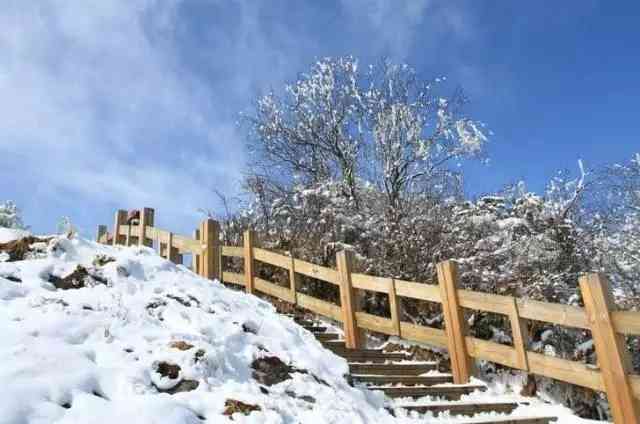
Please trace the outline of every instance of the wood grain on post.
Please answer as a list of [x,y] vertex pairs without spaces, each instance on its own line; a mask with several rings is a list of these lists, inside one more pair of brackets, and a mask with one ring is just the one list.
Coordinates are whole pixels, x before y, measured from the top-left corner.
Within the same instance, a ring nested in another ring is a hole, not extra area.
[[255,236],[255,232],[252,230],[245,230],[243,239],[244,247],[244,266],[245,284],[246,292],[252,294],[254,290],[255,268],[254,257],[254,253],[253,249],[256,243]]
[[615,309],[610,287],[605,276],[598,274],[589,274],[580,278],[580,287],[595,346],[598,362],[601,369],[602,378],[615,424],[636,424],[640,422],[640,409],[634,394],[627,374],[632,370],[631,359],[626,347],[624,336],[616,333],[612,321],[611,314]]
[[107,226],[105,225],[98,225],[97,231],[96,242],[101,243],[106,243],[106,239],[104,242],[100,240],[104,237],[102,236],[107,236],[107,231],[108,233]]
[[122,243],[120,242],[124,242],[123,236],[120,235],[120,226],[125,224],[127,219],[127,210],[118,210],[115,215],[114,230],[113,238],[112,242],[114,246]]
[[391,318],[393,326],[397,336],[399,337],[401,336],[400,315],[400,301],[396,293],[395,283],[395,279],[392,279],[390,284],[389,295],[389,302]]
[[212,219],[208,219],[202,222],[200,232],[201,243],[205,246],[201,259],[202,276],[208,279],[219,279],[218,273],[220,268],[218,263],[219,257],[218,252],[219,248],[219,232],[220,228],[218,222]]
[[172,252],[173,238],[173,234],[172,232],[168,232],[166,242],[166,246],[164,252],[165,258],[171,261],[172,261]]
[[512,307],[509,316],[510,324],[512,332],[513,344],[517,354],[518,369],[529,371],[529,367],[527,354],[527,350],[529,342],[529,334],[526,321],[519,316],[517,302],[515,298],[511,298],[512,302]]
[[138,244],[141,246],[153,247],[153,241],[147,239],[146,234],[146,226],[153,227],[154,225],[154,215],[155,211],[151,208],[143,208],[140,214],[139,226],[138,239]]
[[223,282],[224,269],[223,254],[223,245],[220,239],[220,229],[217,239],[216,237],[216,242],[215,251],[217,258],[216,262],[217,266],[217,279],[221,282]]
[[299,288],[299,279],[295,271],[295,258],[293,250],[291,250],[290,255],[291,261],[289,267],[289,282],[292,299],[294,300],[294,304],[297,304],[297,292]]
[[183,256],[180,252],[178,248],[172,246],[171,251],[171,256],[170,260],[175,264],[179,264],[177,265],[183,264]]
[[[202,275],[202,272],[200,268],[200,261],[201,255],[193,252],[192,257],[192,268],[193,272],[199,275]],[[200,241],[200,231],[198,228],[196,231],[195,229],[193,236],[195,240]]]
[[444,318],[453,379],[455,384],[465,384],[469,382],[473,372],[473,363],[467,349],[465,338],[467,331],[467,324],[464,318],[462,309],[459,303],[457,293],[458,275],[457,264],[451,260],[437,263],[437,270]]
[[340,283],[340,292],[341,306],[344,328],[345,346],[350,349],[359,349],[361,345],[361,335],[357,327],[355,314],[357,309],[356,298],[352,284],[351,276],[353,259],[353,252],[348,250],[344,250],[337,253],[337,265]]
[[127,231],[126,230],[125,242],[125,246],[131,246],[131,231],[132,227],[129,223],[126,227]]

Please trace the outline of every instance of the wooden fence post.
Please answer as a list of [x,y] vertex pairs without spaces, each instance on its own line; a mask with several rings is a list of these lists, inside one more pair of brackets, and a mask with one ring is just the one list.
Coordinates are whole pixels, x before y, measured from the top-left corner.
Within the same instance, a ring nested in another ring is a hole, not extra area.
[[616,333],[612,322],[611,313],[615,310],[615,306],[608,281],[604,275],[596,274],[589,274],[580,278],[580,287],[595,346],[598,361],[602,374],[602,378],[615,424],[631,424],[640,422],[640,409],[634,394],[627,375],[632,369],[630,356],[626,348],[624,336]]
[[153,241],[147,239],[146,234],[146,226],[153,227],[154,225],[154,215],[155,211],[151,208],[143,208],[140,212],[139,228],[138,241],[139,246],[153,247]]
[[398,337],[402,336],[401,335],[400,316],[400,301],[397,296],[396,291],[395,283],[395,279],[390,280],[389,300],[390,312],[391,316],[392,324]]
[[165,259],[168,259],[169,261],[173,261],[172,254],[173,234],[172,232],[168,232],[167,234],[165,247],[164,254]]
[[120,234],[120,226],[125,224],[127,219],[127,210],[118,210],[115,215],[114,230],[113,228],[114,233],[112,242],[114,246],[119,245],[121,241],[124,242],[123,238]]
[[457,264],[449,260],[437,264],[437,270],[444,318],[453,378],[455,384],[464,384],[468,383],[473,372],[473,363],[468,353],[465,338],[467,331],[467,324],[464,318],[462,309],[460,306],[457,294],[458,275]]
[[243,244],[244,242],[244,264],[245,286],[247,293],[252,294],[254,290],[254,280],[255,276],[254,259],[254,255],[253,248],[255,245],[255,232],[252,230],[246,230],[244,233]]
[[296,306],[297,304],[297,293],[299,286],[299,279],[295,271],[295,258],[293,250],[291,250],[290,255],[291,260],[289,270],[289,281],[290,289],[293,301]]
[[529,367],[527,351],[530,335],[527,326],[527,322],[520,317],[516,297],[511,298],[511,310],[509,316],[510,324],[512,332],[513,345],[517,355],[518,368],[522,370],[529,371]]
[[359,349],[362,343],[361,336],[357,326],[355,313],[357,307],[351,278],[353,258],[353,252],[348,250],[343,250],[337,253],[336,259],[338,272],[340,280],[340,292],[341,306],[344,324],[345,347],[351,349]]
[[[217,273],[218,279],[222,284],[223,280],[224,265],[223,258],[223,253],[222,248],[224,240],[221,241],[220,238],[217,238],[216,250],[217,260]],[[219,236],[221,235],[219,230]]]
[[128,247],[131,246],[131,233],[132,227],[130,223],[127,224],[127,228],[124,245]]
[[[97,231],[96,242],[101,243],[101,239],[102,237],[107,235],[108,230],[106,225],[98,225]],[[106,239],[105,242],[106,244]]]
[[219,257],[218,250],[220,249],[219,234],[219,224],[216,220],[208,219],[202,222],[200,230],[200,240],[205,247],[200,262],[201,262],[202,276],[209,279],[218,279],[221,277],[218,274],[220,267],[218,263]]
[[[202,272],[200,268],[200,261],[201,255],[199,254],[193,253],[192,256],[192,268],[193,272],[199,275],[202,275]],[[193,234],[193,236],[195,240],[200,241],[200,230],[196,229]]]

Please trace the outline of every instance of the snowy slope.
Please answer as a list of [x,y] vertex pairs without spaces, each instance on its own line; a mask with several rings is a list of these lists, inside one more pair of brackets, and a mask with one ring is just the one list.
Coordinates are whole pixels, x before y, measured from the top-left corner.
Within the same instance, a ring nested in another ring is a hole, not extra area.
[[[227,289],[216,282],[200,278],[187,269],[164,260],[149,248],[104,246],[80,239],[53,237],[33,244],[25,259],[8,263],[9,255],[0,256],[0,381],[4,385],[0,401],[0,424],[89,423],[219,423],[404,423],[429,422],[446,423],[475,422],[467,418],[421,416],[397,410],[395,419],[385,409],[382,394],[349,387],[343,376],[348,370],[345,360],[324,349],[312,334],[277,313],[271,305],[255,297]],[[506,394],[504,388],[494,387],[490,392],[463,396],[461,402],[526,401],[531,405],[517,409],[512,416],[557,415],[562,423],[587,423],[573,416],[567,408]],[[23,231],[2,229],[0,244],[29,235]],[[255,365],[255,361],[271,364],[276,357],[286,369],[266,370]],[[475,419],[495,420],[500,416],[490,412]],[[433,402],[426,397],[420,401],[399,400],[396,404]]]
[[[56,237],[41,247],[35,258],[12,262],[0,262],[0,380],[4,387],[0,400],[0,423],[163,423],[250,422],[255,423],[386,422],[394,419],[382,408],[383,396],[350,388],[342,377],[349,370],[344,360],[323,349],[313,336],[288,319],[277,314],[272,306],[254,297],[226,289],[218,283],[202,279],[185,268],[166,261],[147,248],[113,248],[78,239]],[[289,379],[268,387],[253,378],[252,362],[257,358],[272,356],[305,372],[291,372]],[[87,279],[91,287],[56,289],[53,283],[77,270],[80,264],[94,277]],[[231,417],[223,415],[227,400],[237,400],[261,409],[247,415],[236,413]],[[185,390],[174,394],[166,393],[176,389]]]

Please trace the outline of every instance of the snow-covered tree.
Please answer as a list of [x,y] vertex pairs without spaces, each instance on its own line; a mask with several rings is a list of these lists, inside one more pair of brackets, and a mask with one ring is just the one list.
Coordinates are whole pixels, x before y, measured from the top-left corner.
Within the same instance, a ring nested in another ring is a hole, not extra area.
[[24,225],[22,221],[20,211],[14,202],[9,200],[4,202],[5,203],[0,204],[0,227],[3,227],[17,229],[25,229]]
[[480,155],[487,140],[482,124],[462,114],[466,100],[459,89],[450,96],[442,95],[444,79],[421,80],[410,67],[385,61],[362,69],[353,57],[325,58],[315,64],[308,73],[301,74],[297,81],[286,86],[283,94],[270,93],[257,99],[254,113],[245,116],[249,127],[251,160],[247,187],[255,194],[266,187],[280,196],[291,192],[294,186],[315,187],[330,182],[338,184],[358,207],[361,203],[357,196],[359,184],[371,184],[386,192],[388,209],[398,213],[404,199],[415,193],[440,193],[452,185],[450,178],[455,175],[450,165],[452,161]]
[[598,233],[597,238],[600,265],[602,270],[609,275],[619,289],[620,301],[630,306],[640,306],[640,287],[638,283],[640,279],[640,154],[636,154],[628,164],[617,164],[606,168],[602,193],[599,197],[601,204],[605,205],[606,210],[600,212],[596,221]]

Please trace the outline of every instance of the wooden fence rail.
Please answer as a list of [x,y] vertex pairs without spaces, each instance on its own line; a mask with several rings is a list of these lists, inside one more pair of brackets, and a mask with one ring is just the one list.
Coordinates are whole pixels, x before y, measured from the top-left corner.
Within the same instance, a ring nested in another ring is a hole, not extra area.
[[[458,289],[457,263],[449,260],[438,264],[438,284],[420,283],[352,273],[352,252],[344,251],[337,253],[337,269],[328,268],[258,247],[256,235],[251,231],[244,232],[244,246],[222,246],[219,241],[219,224],[210,219],[203,222],[192,238],[154,228],[154,210],[146,208],[136,215],[121,211],[116,212],[114,231],[110,235],[104,225],[98,227],[98,242],[111,244],[156,246],[162,255],[177,263],[182,263],[182,254],[191,254],[193,270],[204,277],[242,286],[250,293],[261,292],[341,323],[345,333],[345,342],[348,347],[359,348],[363,342],[361,331],[368,330],[448,349],[455,383],[466,383],[473,374],[475,360],[485,360],[523,371],[599,391],[606,392],[615,423],[640,424],[640,375],[632,374],[629,353],[624,342],[624,335],[640,336],[640,312],[617,311],[611,299],[611,290],[604,276],[590,273],[579,280],[585,308],[530,300]],[[591,331],[598,360],[597,366],[546,355],[529,350],[528,320]],[[463,313],[465,309],[505,315],[510,322],[513,342],[511,346],[476,338],[469,335]],[[402,297],[441,304],[445,323],[445,330],[401,321],[399,305]],[[299,291],[298,275],[303,275],[337,286],[340,291],[340,306]],[[359,310],[358,291],[372,291],[388,295],[391,314],[390,318],[370,314]],[[256,276],[256,262],[262,262],[288,271],[290,286],[284,287]],[[235,273],[222,270],[223,257],[244,258],[244,273]]]

